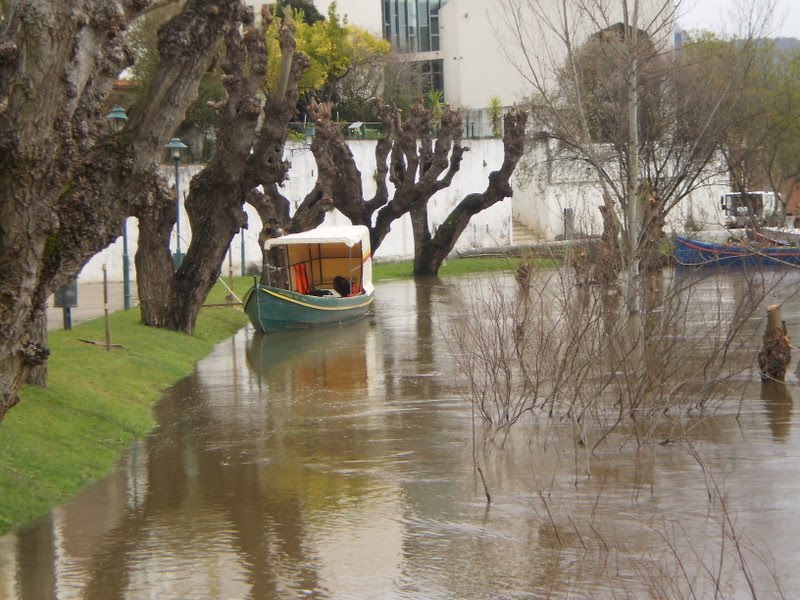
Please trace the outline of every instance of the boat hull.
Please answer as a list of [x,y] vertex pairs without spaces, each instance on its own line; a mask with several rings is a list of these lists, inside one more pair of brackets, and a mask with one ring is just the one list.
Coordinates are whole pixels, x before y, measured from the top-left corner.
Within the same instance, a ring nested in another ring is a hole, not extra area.
[[245,311],[256,329],[266,333],[344,324],[359,320],[366,315],[373,301],[373,293],[347,297],[325,296],[314,296],[262,285],[256,285],[248,292],[244,301]]
[[800,248],[788,246],[774,246],[752,247],[743,245],[723,244],[688,239],[676,236],[674,257],[677,263],[684,266],[761,266],[794,265],[800,264]]

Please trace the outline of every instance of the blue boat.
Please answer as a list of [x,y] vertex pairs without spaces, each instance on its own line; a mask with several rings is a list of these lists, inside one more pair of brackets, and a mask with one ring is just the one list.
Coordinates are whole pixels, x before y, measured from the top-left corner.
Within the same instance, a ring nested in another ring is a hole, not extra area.
[[719,243],[696,240],[676,236],[674,242],[675,249],[674,256],[677,263],[683,266],[757,266],[800,265],[800,247],[759,242]]
[[374,298],[369,230],[364,226],[321,227],[305,232],[270,239],[265,243],[266,248],[283,248],[286,264],[279,268],[267,267],[269,279],[265,284],[255,283],[244,299],[245,311],[254,326],[265,333],[330,325],[339,325],[356,321],[366,315]]

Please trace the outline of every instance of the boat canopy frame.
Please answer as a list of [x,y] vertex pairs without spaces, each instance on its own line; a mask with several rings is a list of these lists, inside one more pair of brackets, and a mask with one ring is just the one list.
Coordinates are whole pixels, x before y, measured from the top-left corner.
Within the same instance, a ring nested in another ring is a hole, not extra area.
[[[308,293],[312,289],[333,289],[333,278],[338,275],[347,279],[352,295],[373,292],[370,239],[369,229],[364,226],[323,226],[304,232],[291,234],[267,240],[264,245],[267,250],[278,247],[284,250],[286,258],[286,266],[274,270],[285,272],[288,288],[299,293]],[[271,269],[268,264],[267,273],[267,285],[271,285]]]

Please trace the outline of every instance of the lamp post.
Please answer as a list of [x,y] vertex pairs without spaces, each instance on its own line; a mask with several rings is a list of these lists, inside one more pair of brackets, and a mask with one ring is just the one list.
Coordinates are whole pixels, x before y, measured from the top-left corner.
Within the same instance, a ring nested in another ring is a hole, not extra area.
[[178,138],[172,138],[165,147],[170,149],[171,155],[175,163],[175,178],[176,200],[176,252],[174,256],[174,262],[176,270],[181,265],[183,254],[181,253],[180,230],[180,205],[179,182],[179,164],[181,156],[181,150],[188,147]]
[[[131,306],[130,269],[130,264],[128,250],[127,223],[127,215],[125,215],[122,226],[123,248],[123,290],[124,310],[130,310]],[[110,122],[115,133],[119,133],[124,126],[127,116],[125,110],[121,107],[115,105],[106,117]]]
[[244,228],[241,228],[241,275],[242,277],[246,276],[246,261],[245,240],[245,232]]

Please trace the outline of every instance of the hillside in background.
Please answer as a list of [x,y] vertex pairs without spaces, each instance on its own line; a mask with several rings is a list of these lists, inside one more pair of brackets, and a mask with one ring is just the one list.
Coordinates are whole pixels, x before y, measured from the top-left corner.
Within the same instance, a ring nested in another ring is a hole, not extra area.
[[800,39],[796,38],[778,37],[780,38],[774,38],[773,41],[776,47],[779,51],[784,52],[800,50]]

